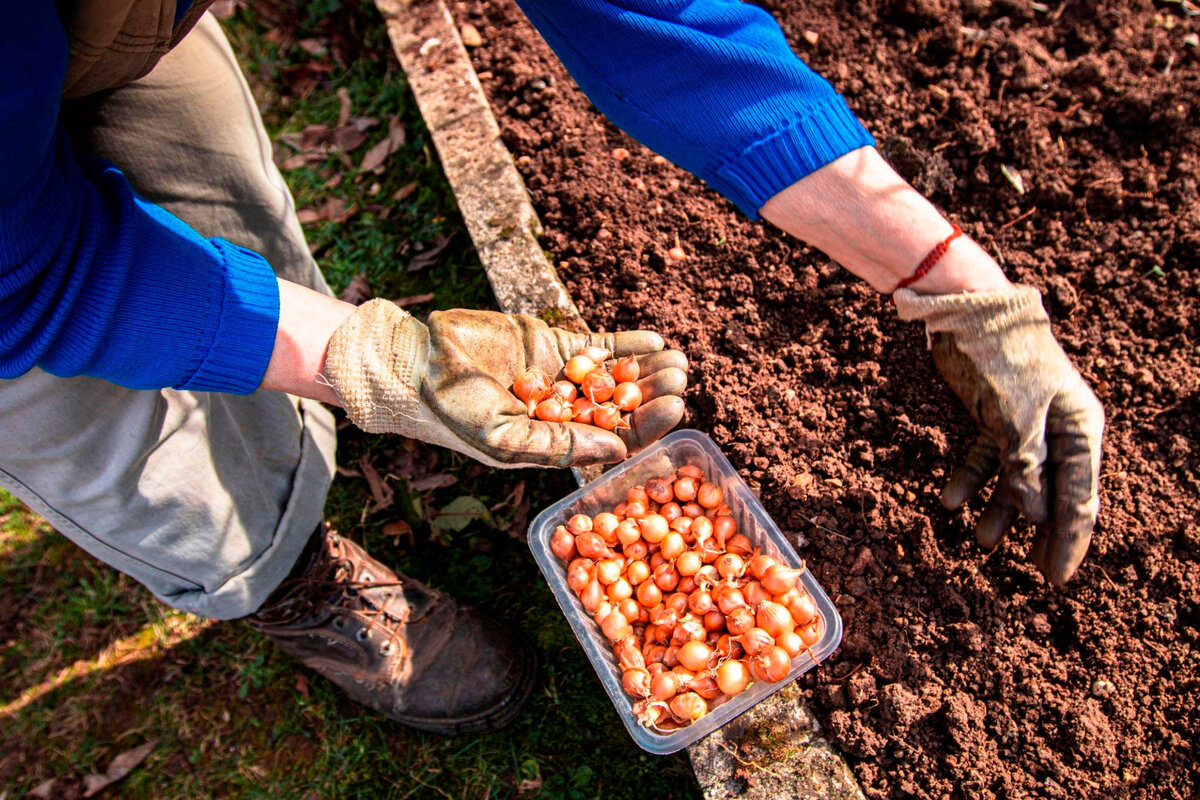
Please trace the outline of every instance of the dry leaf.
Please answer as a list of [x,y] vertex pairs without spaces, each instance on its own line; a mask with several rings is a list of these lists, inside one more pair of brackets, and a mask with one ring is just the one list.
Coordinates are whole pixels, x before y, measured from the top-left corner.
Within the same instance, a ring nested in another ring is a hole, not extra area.
[[334,134],[334,143],[345,152],[352,152],[366,142],[367,135],[355,125],[352,124],[339,127]]
[[407,268],[407,272],[416,272],[435,264],[439,255],[449,245],[453,238],[453,234],[447,235],[443,234],[438,236],[433,244],[423,251],[419,253],[412,259]]
[[339,128],[346,126],[349,120],[352,110],[352,104],[347,87],[339,87],[336,94],[340,102],[340,107],[338,123]]
[[422,492],[454,485],[458,481],[455,476],[445,473],[435,473],[420,478],[413,481],[411,485],[414,490]]
[[326,218],[330,222],[345,222],[359,212],[359,205],[346,206],[346,201],[339,197],[331,197],[318,209],[301,209],[295,213],[302,226],[316,222],[323,222]]
[[301,695],[304,699],[310,699],[310,693],[307,678],[304,673],[297,673],[296,678],[295,686],[297,693]]
[[50,778],[37,785],[26,793],[25,798],[39,798],[43,800],[47,800],[52,797],[57,778]]
[[104,775],[91,774],[84,777],[85,790],[83,794],[84,798],[92,797],[112,784],[122,779],[141,763],[151,753],[158,743],[158,739],[154,739],[138,747],[120,754],[111,761]]
[[339,296],[339,300],[356,305],[360,305],[373,298],[373,294],[365,273],[358,273],[350,282]]
[[402,146],[406,139],[406,132],[398,116],[394,116],[389,121],[389,131],[386,137],[367,151],[360,165],[360,169],[365,172],[374,171],[380,169],[390,155]]
[[305,99],[323,81],[327,79],[327,75],[333,69],[330,64],[317,61],[308,61],[294,66],[280,69],[280,77],[287,86],[291,95]]
[[374,511],[385,509],[392,504],[394,497],[394,490],[386,483],[365,456],[359,459],[358,465],[367,482],[374,501]]
[[407,184],[396,191],[393,195],[393,199],[397,201],[402,201],[414,193],[419,186],[417,182],[414,181]]
[[523,795],[528,792],[533,792],[541,789],[543,785],[543,778],[539,775],[532,779],[525,779],[521,780],[518,786],[518,793]]
[[296,44],[306,53],[311,56],[320,56],[325,52],[326,48],[324,41],[317,38],[305,38],[297,40]]
[[395,545],[399,545],[399,541],[402,537],[408,539],[410,546],[416,545],[411,525],[404,521],[397,521],[385,524],[382,528],[382,533],[386,536],[392,539]]
[[295,154],[277,162],[277,166],[282,170],[291,170],[300,168],[305,166],[310,162],[311,156],[308,154]]
[[393,301],[402,308],[406,308],[410,306],[431,302],[434,298],[434,294],[430,293],[426,293],[411,296],[407,296]]
[[299,132],[281,134],[278,139],[290,145],[296,150],[302,152],[310,151],[322,145],[328,141],[331,131],[327,125],[320,124],[308,125]]

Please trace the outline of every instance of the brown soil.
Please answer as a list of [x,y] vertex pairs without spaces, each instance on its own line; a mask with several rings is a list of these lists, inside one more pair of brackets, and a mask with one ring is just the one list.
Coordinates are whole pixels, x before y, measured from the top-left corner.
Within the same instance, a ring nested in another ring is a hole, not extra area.
[[[1100,519],[1089,559],[1066,589],[1051,589],[1025,558],[1033,532],[1023,525],[991,556],[974,545],[970,527],[982,504],[956,515],[942,510],[936,494],[973,437],[972,424],[933,369],[919,329],[898,322],[887,301],[812,250],[743,217],[702,184],[621,135],[593,110],[510,0],[458,0],[454,13],[480,30],[485,43],[472,56],[546,227],[544,242],[587,320],[596,328],[649,327],[660,330],[692,360],[691,424],[712,434],[806,555],[843,614],[847,633],[839,653],[804,683],[806,697],[872,797],[1198,796],[1200,783],[1194,737],[1200,729],[1200,528],[1200,359],[1197,355],[1200,267],[1200,48],[1186,43],[1200,28],[1176,3],[994,0],[865,0],[770,4],[798,52],[842,90],[898,169],[1004,261],[1011,278],[1042,288],[1061,340],[1109,412]],[[1002,175],[1001,164],[1020,170],[1027,193],[1020,196]],[[677,240],[689,258],[676,266],[665,255]],[[609,155],[619,146],[633,153],[623,161]]]

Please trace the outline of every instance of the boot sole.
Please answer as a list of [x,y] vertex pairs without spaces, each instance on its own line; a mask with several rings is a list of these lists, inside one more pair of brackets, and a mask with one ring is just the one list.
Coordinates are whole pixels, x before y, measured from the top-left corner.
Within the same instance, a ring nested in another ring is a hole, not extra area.
[[452,736],[456,735],[488,733],[506,726],[521,712],[529,699],[537,676],[537,654],[527,641],[523,641],[519,651],[525,655],[521,671],[522,681],[507,698],[499,705],[473,716],[460,718],[452,721],[441,718],[416,717],[385,713],[390,718],[408,727],[423,731]]

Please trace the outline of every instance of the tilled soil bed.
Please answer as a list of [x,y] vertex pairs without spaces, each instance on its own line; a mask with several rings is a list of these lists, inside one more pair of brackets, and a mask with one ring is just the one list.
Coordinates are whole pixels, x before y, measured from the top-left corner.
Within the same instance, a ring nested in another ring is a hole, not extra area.
[[[941,509],[937,492],[974,437],[973,425],[932,367],[920,329],[897,321],[889,302],[815,252],[763,225],[748,222],[702,184],[621,135],[592,108],[510,0],[459,0],[452,9],[483,34],[474,62],[546,227],[544,242],[587,320],[596,328],[655,327],[691,358],[690,423],[712,434],[802,551],[842,611],[847,631],[841,650],[803,682],[805,696],[871,796],[965,797],[1198,796],[1196,735],[1200,732],[1200,527],[1200,359],[1197,355],[1200,283],[1200,60],[1190,4],[1077,0],[822,0],[769,4],[798,52],[843,92],[898,169],[1003,260],[1011,278],[1042,288],[1060,339],[1108,409],[1100,517],[1091,553],[1075,580],[1063,589],[1050,588],[1025,558],[1033,531],[1024,525],[990,556],[975,546],[970,528],[983,503],[957,514]],[[666,252],[678,243],[688,259],[670,262]],[[1001,169],[1020,175],[1021,195]]]

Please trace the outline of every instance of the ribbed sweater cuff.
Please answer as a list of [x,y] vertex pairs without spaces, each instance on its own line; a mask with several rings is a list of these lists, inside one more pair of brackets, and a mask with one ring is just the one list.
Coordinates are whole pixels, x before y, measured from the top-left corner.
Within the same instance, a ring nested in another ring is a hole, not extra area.
[[262,256],[221,239],[211,239],[225,261],[226,277],[219,320],[213,342],[203,363],[189,379],[174,388],[235,394],[249,394],[257,389],[263,378],[274,347],[279,317],[279,291],[276,277],[270,266]]
[[841,96],[837,95],[822,103],[808,108],[789,125],[752,144],[738,156],[710,173],[706,178],[710,186],[730,199],[753,221],[759,218],[758,211],[768,200],[797,181],[825,165],[854,150],[875,144],[874,139],[857,118]]

